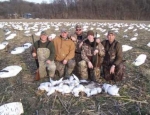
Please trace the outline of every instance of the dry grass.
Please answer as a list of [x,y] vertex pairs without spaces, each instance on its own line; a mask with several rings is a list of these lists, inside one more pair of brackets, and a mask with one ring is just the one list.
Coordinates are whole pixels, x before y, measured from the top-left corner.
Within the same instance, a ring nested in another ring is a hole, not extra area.
[[[9,53],[12,49],[23,44],[27,42],[32,42],[30,37],[23,36],[21,31],[16,31],[19,36],[14,39],[9,41],[10,47],[9,51],[1,50],[0,53],[1,54],[0,59],[0,70],[7,66],[16,64],[21,66],[23,69],[15,78],[0,79],[1,88],[0,89],[0,105],[10,102],[19,101],[23,102],[24,111],[24,115],[146,115],[150,114],[150,60],[149,47],[146,46],[147,43],[150,42],[149,35],[150,37],[150,32],[142,30],[138,30],[139,36],[137,41],[132,42],[131,43],[129,39],[133,36],[133,32],[130,31],[126,33],[130,38],[122,38],[123,34],[123,30],[122,28],[116,38],[123,44],[127,44],[133,47],[133,49],[124,53],[124,59],[126,59],[126,78],[121,82],[117,83],[120,87],[120,92],[121,97],[115,97],[108,95],[104,93],[88,98],[83,94],[78,98],[76,98],[71,95],[61,95],[60,93],[56,93],[48,97],[45,92],[40,94],[42,95],[37,94],[37,88],[41,82],[48,81],[48,79],[45,79],[38,82],[32,82],[33,77],[36,69],[36,66],[32,57],[31,58],[30,49],[26,50],[23,54],[17,55],[13,55]],[[145,53],[147,56],[146,63],[138,67],[133,66],[132,63],[137,56],[142,53]],[[24,21],[32,22],[35,21],[52,21],[57,22],[61,21],[72,22],[70,21],[83,22],[85,21],[90,22],[95,22],[98,20],[39,20],[22,20]],[[53,33],[55,28],[51,28],[51,29],[46,32]],[[138,22],[138,21],[134,23],[145,23],[143,22]],[[104,35],[100,37],[104,40]],[[107,22],[104,20],[98,22]],[[11,21],[8,20],[0,20],[2,21]],[[131,23],[128,20],[126,23]],[[39,39],[36,36],[35,40]],[[124,22],[126,21],[118,21],[120,22]],[[135,21],[131,21],[132,24]],[[16,21],[15,20],[11,20],[12,21]],[[108,20],[108,22],[112,22]],[[56,32],[57,34],[60,32]],[[22,21],[18,20],[17,21]],[[149,22],[144,22],[147,23]]]

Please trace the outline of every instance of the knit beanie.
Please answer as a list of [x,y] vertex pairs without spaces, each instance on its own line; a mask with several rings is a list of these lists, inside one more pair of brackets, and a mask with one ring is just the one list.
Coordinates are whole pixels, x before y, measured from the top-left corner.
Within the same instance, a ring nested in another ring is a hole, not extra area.
[[87,33],[87,36],[91,35],[94,36],[94,32],[91,30],[90,29]]

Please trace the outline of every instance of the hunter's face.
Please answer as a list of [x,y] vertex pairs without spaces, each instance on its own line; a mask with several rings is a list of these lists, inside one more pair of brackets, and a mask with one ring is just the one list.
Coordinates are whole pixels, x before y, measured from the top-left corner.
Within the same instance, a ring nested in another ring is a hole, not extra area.
[[62,38],[67,38],[68,34],[68,32],[62,32],[61,34]]
[[41,40],[42,42],[46,42],[47,41],[47,37],[49,36],[45,35],[41,35]]
[[109,41],[110,45],[115,39],[115,35],[113,34],[109,34],[107,37]]
[[82,29],[80,28],[76,28],[76,34],[79,35],[82,33]]
[[87,37],[90,42],[93,42],[94,40],[94,36],[92,35],[88,35],[88,37]]

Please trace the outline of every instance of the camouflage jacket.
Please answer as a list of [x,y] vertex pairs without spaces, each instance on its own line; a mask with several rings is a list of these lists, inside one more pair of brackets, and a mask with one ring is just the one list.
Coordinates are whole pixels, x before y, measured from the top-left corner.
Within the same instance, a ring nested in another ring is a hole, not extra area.
[[75,53],[81,53],[81,47],[79,47],[79,46],[81,42],[86,40],[87,39],[86,36],[87,38],[87,33],[85,32],[84,31],[81,35],[77,35],[77,42],[75,44],[76,46]]
[[116,65],[117,66],[118,65],[122,62],[123,56],[122,50],[122,46],[118,41],[114,40],[114,41],[111,45],[108,40],[104,40],[103,42],[102,40],[102,43],[105,49],[105,55],[104,59],[103,64],[107,66]]
[[99,57],[102,58],[105,56],[105,51],[103,45],[101,43],[97,44],[96,42],[96,49],[95,49],[94,48],[94,42],[90,43],[88,39],[86,40],[85,41],[82,46],[81,56],[83,60],[85,60],[87,62],[91,61],[90,57],[91,58],[93,56],[95,55],[93,55],[94,51],[95,50],[97,49],[99,51],[98,54]]

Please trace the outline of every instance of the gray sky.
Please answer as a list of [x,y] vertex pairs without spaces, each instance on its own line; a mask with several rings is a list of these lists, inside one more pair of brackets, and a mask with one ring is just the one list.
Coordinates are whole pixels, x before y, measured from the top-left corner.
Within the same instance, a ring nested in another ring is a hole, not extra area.
[[[37,3],[45,2],[49,3],[53,1],[54,0],[23,0],[25,1]],[[0,0],[1,1],[10,1],[8,0]]]

